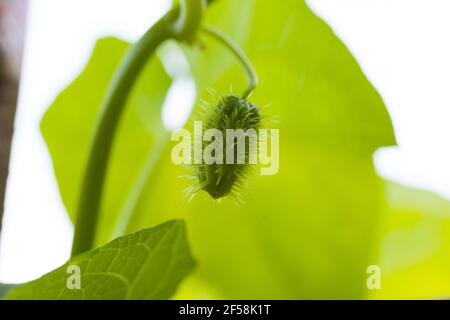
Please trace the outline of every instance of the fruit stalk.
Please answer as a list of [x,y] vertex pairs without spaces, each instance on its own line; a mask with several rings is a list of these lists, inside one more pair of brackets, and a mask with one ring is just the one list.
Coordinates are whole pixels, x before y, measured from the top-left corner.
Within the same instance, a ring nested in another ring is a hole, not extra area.
[[220,30],[212,26],[203,26],[201,29],[202,32],[216,40],[228,49],[237,59],[240,63],[243,68],[249,82],[248,87],[242,96],[244,100],[248,99],[251,94],[257,86],[259,82],[259,80],[255,69],[252,65],[250,60],[243,51],[230,37]]

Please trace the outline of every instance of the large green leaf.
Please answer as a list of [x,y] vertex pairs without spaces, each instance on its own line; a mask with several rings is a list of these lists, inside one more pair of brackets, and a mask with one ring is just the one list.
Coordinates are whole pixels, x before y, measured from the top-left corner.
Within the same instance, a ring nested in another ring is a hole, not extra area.
[[[353,57],[327,26],[310,11],[303,1],[292,0],[279,3],[234,0],[219,1],[209,13],[209,20],[235,38],[249,54],[261,78],[261,85],[252,99],[260,105],[273,104],[266,113],[281,116],[281,170],[277,176],[252,178],[251,193],[244,196],[248,204],[238,207],[229,200],[217,205],[203,194],[190,203],[182,198],[182,191],[188,184],[176,178],[185,170],[172,165],[167,151],[157,170],[158,174],[148,181],[136,209],[131,229],[136,230],[176,216],[186,218],[190,227],[193,247],[201,262],[197,277],[224,297],[233,298],[359,298],[365,296],[365,268],[371,262],[379,210],[383,202],[383,186],[373,170],[372,154],[378,147],[395,143],[391,123],[380,97],[367,81]],[[200,93],[210,86],[219,91],[228,91],[231,85],[238,90],[243,90],[244,76],[228,52],[206,39],[206,51],[200,52],[189,49],[188,55]],[[77,127],[86,121],[84,115],[76,122],[65,116],[56,115],[55,110],[67,112],[71,109],[68,102],[83,98],[89,91],[78,89],[70,99],[61,99],[48,112],[55,114],[52,122],[44,119],[43,130],[51,130],[60,140],[52,141],[46,136],[51,149],[67,149],[68,143],[74,143],[78,154],[86,154],[86,144],[80,145],[76,137]],[[70,196],[66,185],[78,185],[80,172],[69,168],[81,168],[82,159],[61,152],[58,159],[52,151],[55,167],[64,166],[57,174],[64,199]],[[109,194],[130,195],[129,185],[117,181],[129,178],[131,168],[141,168],[134,162],[136,157],[126,153],[121,159],[122,171],[116,170],[117,180],[108,179]],[[108,219],[113,220],[121,199],[107,196],[103,204],[109,214]],[[129,146],[148,138],[124,129],[120,133]],[[158,73],[153,73],[147,82],[150,87],[159,81]],[[97,52],[98,60],[111,54],[105,49],[102,55]],[[144,147],[139,157],[146,154]],[[103,222],[102,231],[108,224]],[[68,205],[69,212],[74,206]]]
[[[100,248],[88,252],[69,261],[63,266],[39,279],[19,287],[8,294],[6,299],[36,299],[40,300],[67,299],[167,299],[171,297],[179,283],[193,268],[195,264],[190,254],[186,237],[186,230],[184,222],[173,220],[151,229],[145,230],[119,238]],[[69,289],[67,285],[68,279],[73,273],[68,274],[68,266],[78,266],[81,274],[80,283],[80,289]]]
[[392,183],[386,183],[386,195],[388,203],[386,216],[384,220],[380,263],[381,271],[381,290],[372,291],[372,298],[399,299],[450,298],[450,202],[432,193],[420,190],[414,190]]
[[[160,116],[157,110],[169,81],[161,67],[149,73],[134,94],[149,97],[148,92],[155,92],[153,101],[136,99],[127,107],[137,126],[130,124],[122,127],[107,181],[107,193],[103,205],[99,242],[104,243],[110,236],[112,225],[125,204],[134,213],[129,232],[176,217],[186,218],[190,232],[190,243],[201,264],[177,296],[184,298],[208,297],[213,298],[363,298],[369,296],[366,288],[367,266],[381,262],[382,267],[399,264],[396,255],[388,250],[395,247],[391,234],[422,210],[400,213],[396,210],[385,211],[392,205],[393,199],[385,194],[385,183],[375,173],[372,158],[373,152],[380,147],[395,144],[393,129],[383,101],[365,77],[351,54],[325,23],[315,16],[301,0],[277,2],[250,0],[215,1],[207,15],[208,21],[225,31],[243,47],[255,65],[262,82],[251,100],[262,106],[270,104],[264,114],[280,116],[281,152],[280,172],[275,176],[253,176],[244,197],[246,204],[238,206],[228,199],[217,204],[202,192],[191,203],[182,197],[182,192],[190,183],[177,178],[186,170],[172,164],[168,147],[152,175],[148,169],[155,162],[148,156],[156,136],[161,135]],[[97,49],[86,71],[53,105],[43,122],[43,131],[52,155],[61,192],[69,212],[73,215],[80,176],[94,117],[104,91],[93,88],[100,76],[103,89],[126,46],[114,54],[118,41],[106,40],[102,50]],[[245,77],[231,55],[208,38],[204,38],[205,51],[185,47],[201,97],[208,100],[207,86],[221,92],[229,92],[231,86],[240,93],[245,87]],[[406,283],[400,272],[391,272],[383,280],[383,289],[370,297],[392,297],[400,294],[397,287]],[[435,262],[424,269],[415,264],[426,260],[409,259],[408,268],[412,277],[417,271],[425,280],[427,272],[446,259],[440,254]],[[433,295],[433,288],[420,284],[410,296]],[[81,110],[74,107],[74,101],[82,101],[89,106]],[[438,291],[446,293],[447,281],[442,281]],[[146,187],[132,186],[138,176]],[[433,222],[441,228],[446,225],[445,218]],[[436,273],[434,283],[441,281],[445,273]],[[396,215],[400,222],[392,224],[390,215]],[[421,243],[415,242],[410,252]],[[95,100],[87,102],[91,93]],[[159,128],[148,132],[145,128]],[[405,192],[413,198],[415,193]]]
[[[181,193],[188,183],[180,183],[176,177],[185,171],[171,164],[168,151],[160,167],[160,180],[150,180],[137,207],[133,229],[160,221],[174,215],[187,218],[193,247],[201,263],[196,275],[199,282],[206,284],[222,298],[366,298],[366,267],[376,261],[377,244],[377,229],[383,204],[383,183],[376,175],[373,167],[372,154],[378,147],[395,144],[391,122],[381,99],[365,77],[353,57],[328,26],[311,12],[302,0],[274,2],[230,0],[218,2],[208,13],[209,22],[219,27],[240,43],[252,60],[261,79],[261,83],[251,100],[259,105],[272,104],[264,113],[281,117],[280,133],[281,137],[280,172],[275,176],[257,176],[250,178],[249,193],[244,195],[247,203],[239,207],[227,200],[217,205],[203,193],[190,203],[181,198]],[[199,90],[204,93],[208,85],[220,92],[228,92],[231,85],[240,93],[245,87],[245,77],[229,53],[205,37],[205,52],[186,49]],[[202,98],[209,99],[205,92]],[[187,286],[185,292],[193,289]]]
[[2,298],[10,291],[14,288],[16,287],[16,285],[8,284],[6,284],[0,283],[0,299],[4,299]]
[[[41,124],[41,129],[50,151],[63,201],[72,219],[75,213],[89,145],[98,112],[108,86],[119,63],[129,48],[129,44],[116,38],[105,38],[98,41],[88,64],[79,77],[66,89],[58,97],[46,113]],[[102,227],[99,231],[99,244],[110,239],[117,216],[128,196],[127,192],[133,184],[143,163],[157,142],[159,136],[164,136],[160,115],[160,109],[171,83],[160,61],[154,56],[143,72],[127,104],[115,143],[108,173],[108,181],[105,192],[105,200],[102,204],[101,223]]]

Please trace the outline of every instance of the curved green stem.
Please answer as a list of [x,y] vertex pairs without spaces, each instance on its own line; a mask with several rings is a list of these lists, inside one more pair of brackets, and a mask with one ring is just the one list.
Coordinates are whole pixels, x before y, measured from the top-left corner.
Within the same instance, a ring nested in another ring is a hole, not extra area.
[[178,40],[192,40],[192,38],[200,27],[203,19],[203,14],[206,4],[204,0],[185,0],[180,2],[180,6],[179,10],[180,12],[179,17],[172,26],[173,37]]
[[222,44],[233,53],[233,54],[239,61],[245,72],[248,79],[249,84],[247,89],[244,93],[242,97],[243,99],[247,99],[256,87],[258,86],[259,80],[256,72],[250,61],[241,48],[229,37],[225,33],[218,29],[212,26],[203,26],[200,30],[204,33],[214,38]]
[[113,79],[102,106],[98,122],[93,135],[84,178],[82,185],[75,226],[75,230],[72,251],[72,257],[92,248],[94,243],[106,173],[114,139],[126,101],[136,81],[142,70],[159,45],[168,39],[185,40],[190,41],[202,20],[204,0],[182,0],[179,8],[173,9],[148,30],[144,36],[131,49],[123,61]]

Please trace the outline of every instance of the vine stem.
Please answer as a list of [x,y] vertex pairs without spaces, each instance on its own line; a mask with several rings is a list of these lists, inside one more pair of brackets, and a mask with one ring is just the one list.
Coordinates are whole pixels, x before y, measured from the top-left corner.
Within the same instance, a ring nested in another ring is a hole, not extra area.
[[205,4],[204,0],[183,0],[147,31],[143,37],[132,47],[122,62],[111,83],[103,103],[96,127],[94,131],[81,190],[77,211],[73,244],[72,249],[72,257],[82,253],[92,248],[94,243],[105,179],[109,160],[115,136],[125,104],[132,89],[142,70],[159,45],[170,39],[182,41],[191,41],[201,24]]
[[242,49],[225,33],[214,26],[207,25],[201,27],[200,31],[213,38],[226,47],[238,60],[243,68],[248,80],[249,84],[247,89],[242,96],[243,99],[247,99],[251,94],[257,86],[259,84],[259,80],[255,69],[252,65],[250,59],[246,55]]

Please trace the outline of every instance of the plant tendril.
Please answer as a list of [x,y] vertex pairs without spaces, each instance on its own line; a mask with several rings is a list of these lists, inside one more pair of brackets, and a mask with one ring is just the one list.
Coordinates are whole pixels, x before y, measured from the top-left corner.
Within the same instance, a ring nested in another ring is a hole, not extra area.
[[239,61],[245,72],[248,79],[249,84],[247,89],[242,96],[245,101],[251,94],[258,85],[259,81],[257,74],[249,59],[240,47],[227,35],[222,31],[212,26],[206,25],[208,26],[204,26],[199,30],[215,39],[227,48]]

